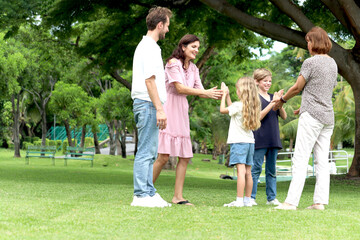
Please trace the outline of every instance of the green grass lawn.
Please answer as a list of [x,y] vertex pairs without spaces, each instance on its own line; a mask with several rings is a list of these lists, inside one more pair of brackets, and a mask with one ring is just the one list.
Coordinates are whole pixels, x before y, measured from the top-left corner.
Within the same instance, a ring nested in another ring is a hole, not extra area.
[[[216,161],[204,162],[200,159],[211,157],[204,155],[196,155],[189,167],[184,189],[184,196],[197,206],[173,206],[169,208],[148,208],[130,207],[133,192],[132,175],[133,156],[126,159],[116,156],[96,155],[93,169],[87,161],[68,161],[68,166],[64,168],[62,159],[56,159],[56,165],[52,166],[51,159],[30,159],[30,165],[25,165],[24,158],[14,159],[12,151],[0,149],[0,239],[360,239],[360,200],[360,180],[348,180],[341,176],[332,176],[331,187],[330,204],[325,211],[303,210],[307,206],[311,205],[315,182],[313,178],[307,179],[299,207],[300,211],[280,211],[266,205],[265,185],[260,183],[257,201],[259,205],[251,208],[224,208],[222,204],[232,202],[236,196],[236,181],[219,179],[219,175],[227,171],[226,167],[219,165]],[[173,193],[174,171],[164,171],[156,184],[158,191],[164,199],[170,201]],[[278,198],[281,202],[285,199],[289,182],[278,182]]]

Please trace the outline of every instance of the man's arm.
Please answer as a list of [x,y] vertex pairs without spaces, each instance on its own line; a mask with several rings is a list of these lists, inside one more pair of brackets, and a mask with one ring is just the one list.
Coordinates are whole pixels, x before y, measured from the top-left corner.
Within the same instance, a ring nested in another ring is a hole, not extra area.
[[160,100],[155,81],[155,77],[153,74],[153,76],[145,80],[145,82],[148,92],[150,98],[152,102],[155,107],[157,112],[156,111],[157,126],[162,130],[166,128],[167,122],[167,118],[165,112],[164,112],[162,104]]

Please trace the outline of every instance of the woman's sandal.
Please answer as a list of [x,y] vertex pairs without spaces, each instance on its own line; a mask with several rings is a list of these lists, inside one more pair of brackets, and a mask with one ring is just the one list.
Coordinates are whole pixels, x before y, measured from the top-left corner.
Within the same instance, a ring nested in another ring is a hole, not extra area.
[[187,200],[183,200],[185,201],[180,201],[175,204],[184,205],[194,205]]

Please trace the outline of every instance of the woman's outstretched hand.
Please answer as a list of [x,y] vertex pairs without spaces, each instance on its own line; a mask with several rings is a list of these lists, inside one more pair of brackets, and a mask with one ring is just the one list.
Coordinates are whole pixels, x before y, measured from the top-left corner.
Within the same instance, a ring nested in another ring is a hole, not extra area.
[[208,98],[215,99],[221,99],[223,92],[222,90],[217,90],[217,86],[212,88],[204,91],[207,93],[205,94]]

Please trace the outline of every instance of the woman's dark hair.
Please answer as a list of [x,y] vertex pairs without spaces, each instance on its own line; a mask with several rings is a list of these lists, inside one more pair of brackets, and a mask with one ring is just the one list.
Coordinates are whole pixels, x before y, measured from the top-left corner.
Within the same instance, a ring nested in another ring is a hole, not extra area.
[[184,67],[184,63],[185,57],[184,52],[182,48],[183,46],[186,47],[187,47],[187,45],[196,41],[200,41],[198,37],[194,35],[190,34],[185,34],[180,40],[177,47],[174,50],[170,57],[166,60],[167,62],[173,58],[179,59],[182,63]]

